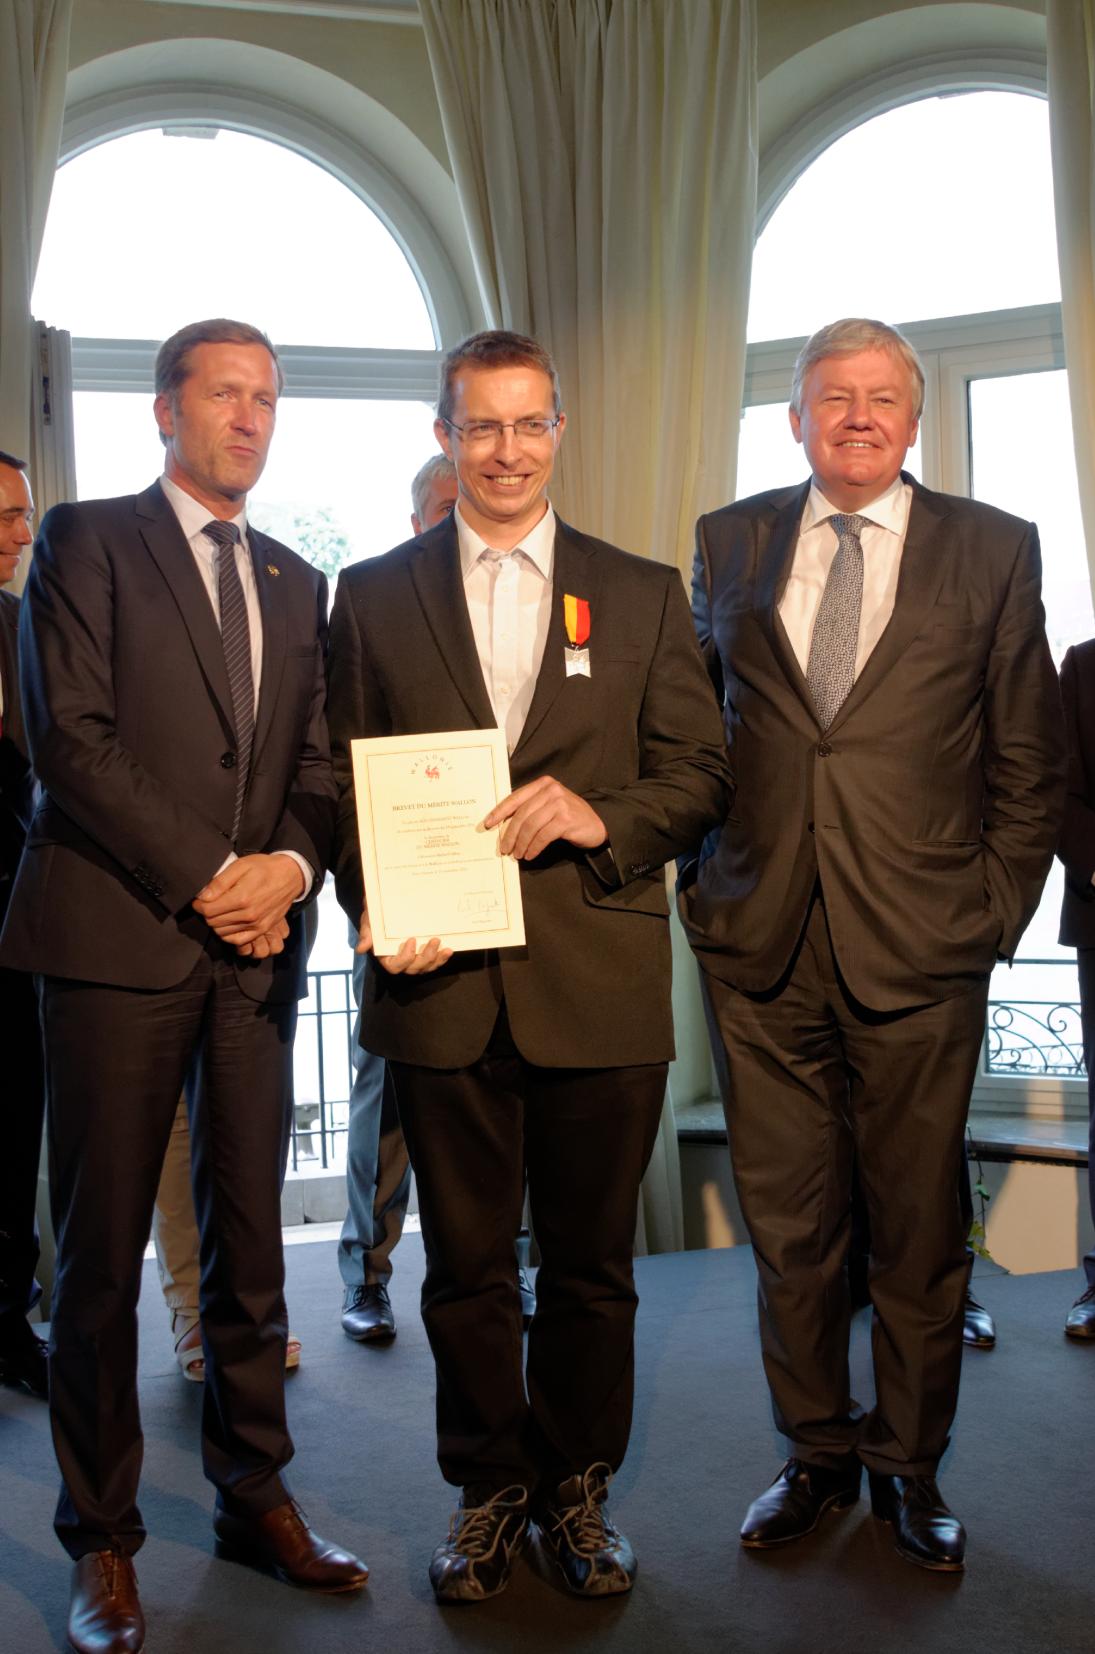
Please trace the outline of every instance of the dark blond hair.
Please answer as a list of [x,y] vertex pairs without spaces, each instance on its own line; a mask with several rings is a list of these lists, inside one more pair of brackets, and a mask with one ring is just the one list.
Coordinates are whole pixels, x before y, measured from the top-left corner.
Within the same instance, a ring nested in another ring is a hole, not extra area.
[[486,368],[525,366],[543,371],[551,381],[556,417],[562,409],[557,369],[549,352],[533,338],[506,330],[488,330],[471,335],[452,347],[442,359],[437,415],[442,421],[450,422],[454,403],[454,380],[461,368],[469,364]]

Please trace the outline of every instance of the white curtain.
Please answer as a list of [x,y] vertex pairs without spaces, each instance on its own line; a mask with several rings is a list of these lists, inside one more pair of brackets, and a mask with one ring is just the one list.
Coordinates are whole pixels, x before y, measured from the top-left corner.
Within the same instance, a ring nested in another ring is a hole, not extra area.
[[[30,460],[30,478],[39,519],[53,504],[76,500],[75,450],[73,420],[71,341],[69,332],[34,321],[32,342]],[[25,560],[20,571],[25,576]]]
[[66,85],[69,32],[73,0],[0,0],[0,447],[25,459],[31,446],[33,380],[37,332],[31,323],[30,300],[58,156]]
[[[755,0],[419,0],[450,158],[489,323],[531,333],[550,348],[559,366],[568,430],[551,496],[563,517],[621,546],[690,571],[695,517],[733,496],[755,217],[757,142]],[[675,936],[674,1012],[678,1052],[652,1163],[643,1186],[637,1249],[675,1250],[683,1244],[679,1159],[673,1106],[711,1093],[711,1064],[694,962]]]
[[1092,587],[1095,592],[1095,309],[1095,0],[1046,0],[1050,127],[1064,338],[1080,496]]
[[729,499],[735,474],[755,212],[756,128],[755,0],[419,0],[453,170],[490,324],[532,333],[552,350],[559,367],[569,426],[552,495],[564,518],[627,549],[690,568],[695,517]]

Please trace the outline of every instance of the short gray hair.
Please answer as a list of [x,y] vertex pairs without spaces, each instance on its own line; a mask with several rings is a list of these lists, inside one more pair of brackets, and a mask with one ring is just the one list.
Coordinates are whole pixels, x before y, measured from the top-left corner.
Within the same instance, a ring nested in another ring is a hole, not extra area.
[[265,333],[253,325],[224,318],[214,318],[190,324],[179,330],[162,344],[157,355],[155,367],[155,393],[172,398],[177,395],[190,372],[190,352],[202,343],[225,344],[261,345],[269,352],[277,373],[277,387],[279,396],[284,388],[284,374],[273,344]]
[[803,387],[807,373],[818,362],[828,357],[854,354],[863,350],[883,349],[900,359],[908,368],[916,389],[915,416],[918,420],[923,409],[925,384],[923,367],[915,349],[898,329],[879,321],[866,318],[844,318],[819,329],[805,342],[794,364],[790,404],[795,413],[800,413]]
[[421,467],[411,483],[412,511],[421,523],[424,517],[428,494],[436,481],[443,479],[447,481],[456,480],[456,470],[451,460],[442,452],[430,457]]

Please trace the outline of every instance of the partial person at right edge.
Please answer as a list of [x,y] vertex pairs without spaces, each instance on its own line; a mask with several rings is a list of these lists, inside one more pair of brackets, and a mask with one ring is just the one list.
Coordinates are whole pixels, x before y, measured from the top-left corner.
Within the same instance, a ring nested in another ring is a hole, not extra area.
[[[1087,1076],[1089,1117],[1088,1190],[1091,1215],[1095,1223],[1095,638],[1069,648],[1062,663],[1060,679],[1069,755],[1069,776],[1063,827],[1058,852],[1066,873],[1059,942],[1076,948],[1081,1008],[1082,1039]],[[1095,1244],[1082,1259],[1086,1285],[1066,1318],[1064,1331],[1071,1340],[1095,1341]]]

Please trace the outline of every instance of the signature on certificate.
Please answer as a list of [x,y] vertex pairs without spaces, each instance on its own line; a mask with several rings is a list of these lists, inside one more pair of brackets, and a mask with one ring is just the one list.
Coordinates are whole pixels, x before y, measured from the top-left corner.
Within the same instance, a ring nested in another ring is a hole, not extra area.
[[458,899],[457,909],[461,914],[476,915],[483,915],[497,913],[502,905],[496,893],[492,891],[481,891],[479,892],[467,892]]

